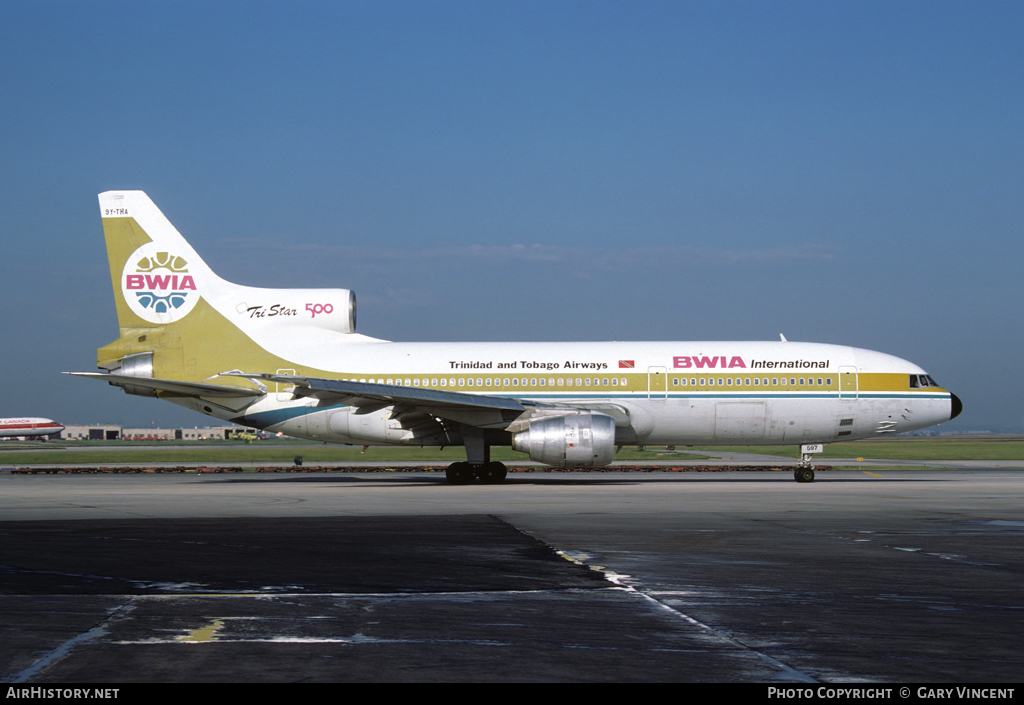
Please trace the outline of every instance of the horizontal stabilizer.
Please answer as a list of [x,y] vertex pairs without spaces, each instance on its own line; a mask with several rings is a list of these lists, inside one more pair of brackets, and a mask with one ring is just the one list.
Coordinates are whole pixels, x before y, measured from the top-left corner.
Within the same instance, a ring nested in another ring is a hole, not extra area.
[[141,388],[159,392],[184,396],[218,399],[243,398],[257,399],[265,394],[264,390],[255,388],[249,389],[230,386],[187,382],[172,380],[105,373],[79,372],[70,372],[66,374],[105,381],[114,386]]

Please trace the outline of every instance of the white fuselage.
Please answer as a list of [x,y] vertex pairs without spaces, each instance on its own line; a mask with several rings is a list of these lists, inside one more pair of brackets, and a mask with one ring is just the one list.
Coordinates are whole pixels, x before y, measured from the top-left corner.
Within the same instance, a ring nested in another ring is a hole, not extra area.
[[64,429],[63,425],[58,424],[49,419],[33,417],[17,417],[0,419],[0,437],[25,437],[48,436],[60,433]]
[[[333,349],[316,348],[294,355],[296,363],[329,371],[340,379],[508,397],[606,410],[616,417],[625,444],[724,444],[757,445],[816,443],[861,439],[924,428],[951,419],[952,396],[945,388],[912,384],[926,372],[913,363],[885,354],[844,346],[789,342],[549,343],[396,343],[370,340]],[[362,415],[345,406],[318,407],[315,401],[293,399],[288,387],[277,385],[265,398],[231,420],[300,437],[351,444],[393,443],[419,445],[444,444],[451,441],[430,428],[412,429],[395,420],[391,407]]]

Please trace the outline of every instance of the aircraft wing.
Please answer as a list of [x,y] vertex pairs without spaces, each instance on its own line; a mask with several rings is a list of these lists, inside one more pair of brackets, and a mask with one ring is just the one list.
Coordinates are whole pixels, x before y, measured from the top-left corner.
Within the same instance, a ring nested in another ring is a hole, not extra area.
[[618,423],[629,422],[622,409],[587,403],[547,403],[502,396],[470,394],[404,386],[266,373],[246,373],[231,370],[217,376],[222,378],[235,377],[250,380],[259,388],[253,388],[105,373],[77,372],[67,374],[99,380],[139,393],[193,397],[224,408],[240,411],[268,393],[261,381],[285,385],[294,397],[316,399],[320,407],[339,404],[356,408],[355,414],[366,414],[393,406],[395,414],[422,413],[475,427],[514,430],[528,419],[538,415],[559,415],[577,413],[584,409],[613,415]]
[[393,406],[396,412],[415,411],[478,427],[504,428],[527,411],[528,407],[544,406],[504,396],[479,395],[403,386],[265,373],[256,374],[236,372],[231,372],[220,375],[240,377],[286,385],[293,388],[290,392],[296,397],[316,398],[321,405],[341,404],[358,408],[355,414],[364,414]]

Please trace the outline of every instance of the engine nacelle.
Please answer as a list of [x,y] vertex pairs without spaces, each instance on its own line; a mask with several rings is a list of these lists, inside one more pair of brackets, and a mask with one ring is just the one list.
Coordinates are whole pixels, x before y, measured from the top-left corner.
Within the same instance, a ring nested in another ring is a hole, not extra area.
[[542,418],[530,422],[528,430],[514,434],[512,444],[514,449],[528,453],[533,461],[559,467],[599,467],[607,465],[613,460],[615,447],[615,420],[610,416],[602,414],[578,414],[565,416]]

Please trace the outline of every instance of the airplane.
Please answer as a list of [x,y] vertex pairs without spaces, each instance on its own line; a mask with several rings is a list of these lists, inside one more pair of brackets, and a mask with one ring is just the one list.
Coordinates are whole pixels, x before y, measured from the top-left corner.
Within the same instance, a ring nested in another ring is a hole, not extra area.
[[23,438],[30,438],[41,437],[44,441],[48,437],[58,436],[65,427],[49,419],[34,417],[16,417],[14,418],[0,418],[0,438],[18,437]]
[[940,424],[961,414],[962,402],[917,365],[892,355],[846,346],[785,341],[746,342],[408,343],[376,339],[356,333],[356,298],[346,289],[267,289],[233,284],[217,276],[143,191],[110,191],[98,195],[121,337],[97,350],[98,372],[68,373],[117,385],[127,394],[158,398],[236,424],[310,440],[357,445],[464,446],[467,458],[445,469],[449,484],[502,483],[508,468],[489,459],[492,446],[509,446],[548,466],[586,468],[607,466],[622,446],[681,445],[801,445],[801,455],[793,476],[799,483],[815,480],[810,456],[825,443],[880,437]]

